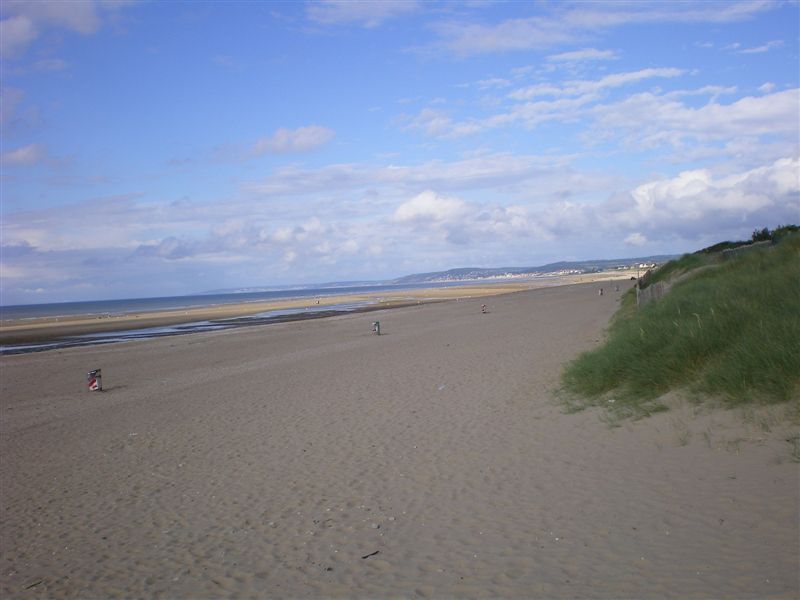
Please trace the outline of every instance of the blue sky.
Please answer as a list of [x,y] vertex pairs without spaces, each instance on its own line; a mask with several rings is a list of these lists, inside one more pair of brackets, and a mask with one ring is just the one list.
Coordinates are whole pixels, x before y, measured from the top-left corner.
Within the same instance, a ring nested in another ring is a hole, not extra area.
[[2,304],[188,294],[211,289],[380,278],[464,266],[529,266],[560,260],[630,257],[692,251],[721,240],[747,238],[755,228],[800,222],[798,50],[800,6],[797,2],[239,2],[8,2],[1,8],[2,93]]

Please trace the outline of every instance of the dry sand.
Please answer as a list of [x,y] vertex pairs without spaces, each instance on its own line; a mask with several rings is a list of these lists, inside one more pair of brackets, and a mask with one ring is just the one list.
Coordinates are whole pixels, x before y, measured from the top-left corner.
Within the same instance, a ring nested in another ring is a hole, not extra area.
[[[791,461],[787,433],[776,423],[717,411],[691,419],[689,407],[610,429],[594,410],[566,416],[551,398],[564,362],[599,343],[620,294],[597,295],[596,283],[520,292],[492,298],[444,302],[317,320],[1,358],[0,451],[0,590],[3,598],[433,597],[438,598],[796,598],[798,594],[798,464]],[[102,367],[105,392],[86,392],[85,372]],[[370,322],[379,317],[384,335],[371,335]]]

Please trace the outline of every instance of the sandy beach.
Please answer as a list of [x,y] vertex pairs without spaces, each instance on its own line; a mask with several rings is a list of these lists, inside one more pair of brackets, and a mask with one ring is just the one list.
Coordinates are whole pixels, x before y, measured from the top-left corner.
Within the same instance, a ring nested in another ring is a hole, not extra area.
[[[8,598],[798,598],[800,475],[778,409],[751,412],[702,410],[676,400],[674,410],[611,429],[597,410],[565,415],[553,396],[563,364],[599,342],[622,293],[594,282],[406,306],[367,313],[109,345],[0,357],[0,596]],[[104,392],[87,392],[85,373],[102,367]],[[370,322],[379,318],[383,335],[372,335]]]

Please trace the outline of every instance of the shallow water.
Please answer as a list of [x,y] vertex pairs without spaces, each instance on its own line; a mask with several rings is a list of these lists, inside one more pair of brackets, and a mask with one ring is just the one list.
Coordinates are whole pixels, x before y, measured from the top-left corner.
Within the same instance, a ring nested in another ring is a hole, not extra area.
[[210,321],[201,321],[184,324],[85,334],[76,336],[65,336],[42,342],[10,345],[0,345],[0,355],[20,354],[65,348],[115,343],[168,336],[212,331],[295,320],[297,318],[307,318],[306,315],[321,316],[331,314],[351,312],[373,303],[372,302],[345,303],[323,306],[307,307],[273,310],[246,316]]
[[405,290],[449,287],[474,284],[474,281],[415,284],[383,284],[331,287],[321,287],[300,289],[296,288],[254,292],[239,292],[168,297],[142,298],[22,305],[0,306],[0,320],[9,320],[86,315],[117,315],[170,310],[199,308],[232,304],[254,303],[281,300],[337,296],[381,291],[394,292]]

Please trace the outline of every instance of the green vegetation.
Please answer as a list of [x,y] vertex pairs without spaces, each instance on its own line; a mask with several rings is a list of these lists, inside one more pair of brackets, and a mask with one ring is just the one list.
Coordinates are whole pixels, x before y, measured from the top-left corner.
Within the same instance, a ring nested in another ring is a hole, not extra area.
[[567,407],[575,411],[592,405],[608,407],[616,417],[640,417],[665,409],[658,398],[670,390],[679,389],[696,397],[711,396],[730,406],[754,402],[761,403],[800,402],[800,236],[793,225],[766,232],[778,243],[761,251],[747,252],[723,261],[718,253],[698,252],[667,264],[656,271],[650,281],[673,280],[678,275],[695,271],[677,281],[663,298],[636,310],[635,289],[627,294],[609,329],[607,342],[603,347],[580,356],[568,366],[562,377]]
[[755,230],[753,233],[751,238],[752,242],[765,241],[771,241],[776,242],[778,241],[787,235],[800,231],[800,227],[793,225],[783,225],[785,226],[780,226],[771,231],[767,228],[763,228],[762,230]]
[[722,261],[722,252],[751,244],[755,242],[768,241],[777,242],[786,236],[800,231],[800,227],[793,225],[783,225],[771,231],[767,228],[756,230],[752,233],[751,239],[747,241],[727,241],[718,243],[690,254],[686,254],[676,260],[667,263],[655,271],[646,273],[640,283],[640,287],[644,288],[659,281],[667,281],[699,267],[716,264]]
[[712,255],[695,253],[693,254],[686,254],[676,260],[671,261],[663,265],[655,271],[649,271],[642,277],[639,285],[642,289],[659,281],[666,281],[673,279],[682,274],[700,267],[715,263],[720,261],[722,256],[718,254]]

